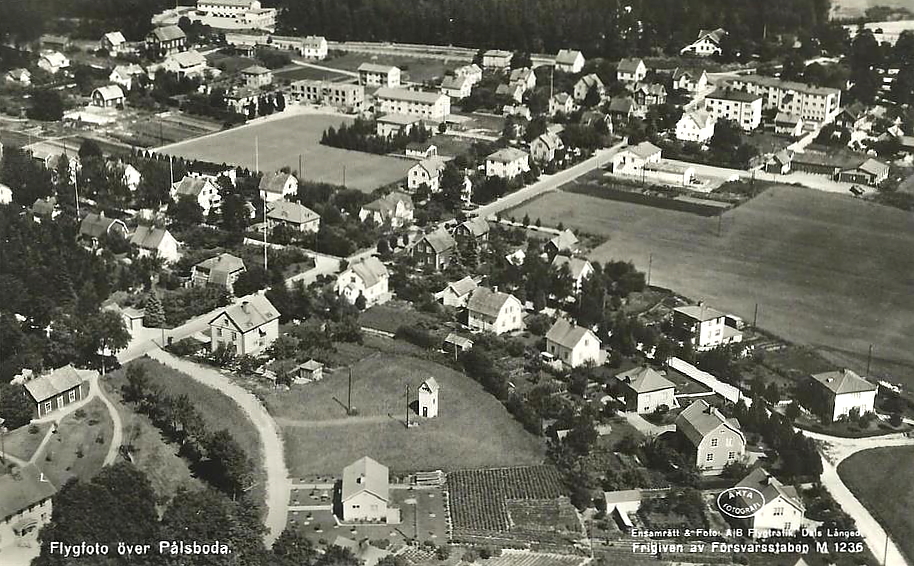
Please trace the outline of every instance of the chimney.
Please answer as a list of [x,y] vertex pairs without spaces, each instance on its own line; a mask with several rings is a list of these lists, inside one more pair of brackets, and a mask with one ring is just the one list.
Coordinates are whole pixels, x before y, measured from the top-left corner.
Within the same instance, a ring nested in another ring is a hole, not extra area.
[[244,301],[243,303],[242,301],[241,307],[242,311],[246,314],[250,314],[250,308],[249,303],[248,301]]

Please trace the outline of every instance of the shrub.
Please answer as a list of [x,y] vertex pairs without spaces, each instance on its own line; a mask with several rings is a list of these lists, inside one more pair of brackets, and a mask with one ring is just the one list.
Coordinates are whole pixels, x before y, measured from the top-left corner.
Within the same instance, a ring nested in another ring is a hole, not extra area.
[[462,560],[469,563],[474,563],[480,557],[476,550],[472,549],[468,549],[462,556]]
[[37,425],[33,424],[31,424],[28,429],[29,434],[37,434],[40,430],[40,429]]
[[899,427],[902,423],[902,417],[900,413],[891,413],[889,420],[889,424],[894,427]]
[[423,328],[403,325],[398,328],[395,334],[395,338],[404,340],[411,343],[424,348],[430,349],[436,346],[438,341],[430,332]]
[[81,420],[81,419],[85,418],[86,414],[85,410],[81,408],[77,409],[74,413],[74,417]]

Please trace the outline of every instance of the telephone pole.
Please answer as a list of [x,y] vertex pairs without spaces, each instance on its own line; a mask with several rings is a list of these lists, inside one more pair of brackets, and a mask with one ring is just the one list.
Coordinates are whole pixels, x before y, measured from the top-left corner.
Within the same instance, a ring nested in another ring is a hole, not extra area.
[[352,376],[351,365],[348,368],[348,387],[347,410],[347,414],[351,416],[352,410],[351,400],[352,386]]
[[759,308],[759,304],[757,302],[755,305],[753,321],[753,329],[757,329],[757,324]]
[[651,282],[652,265],[652,261],[653,253],[649,254],[649,261],[647,277],[647,286],[650,286]]
[[869,345],[868,353],[866,371],[866,377],[870,377],[871,363],[872,359],[873,349],[874,348],[872,344]]
[[408,429],[409,425],[409,384],[407,384],[406,387],[406,396],[405,419],[405,424]]

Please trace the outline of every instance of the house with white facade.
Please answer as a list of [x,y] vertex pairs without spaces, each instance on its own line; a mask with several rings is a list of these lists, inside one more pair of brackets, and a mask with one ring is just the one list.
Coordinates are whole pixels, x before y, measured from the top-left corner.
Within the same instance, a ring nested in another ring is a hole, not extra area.
[[211,352],[215,352],[222,344],[233,347],[236,356],[257,355],[265,351],[278,338],[280,313],[264,295],[254,294],[226,308],[209,321]]
[[376,111],[385,114],[396,114],[416,117],[423,120],[438,122],[444,122],[450,113],[450,97],[444,94],[400,88],[381,87],[375,93],[375,98],[377,105]]
[[591,73],[582,77],[574,84],[573,91],[574,99],[580,102],[584,101],[590,91],[595,90],[601,100],[604,96],[606,91],[605,86],[601,79],[595,73]]
[[682,68],[676,68],[672,74],[672,88],[676,90],[685,91],[694,95],[708,87],[708,78],[707,74],[704,70],[692,71]]
[[577,108],[577,104],[573,96],[563,92],[561,92],[553,95],[549,100],[549,115],[554,116],[560,113],[566,115],[566,116],[574,112]]
[[37,66],[51,74],[55,74],[64,69],[69,68],[70,64],[70,60],[63,54],[57,51],[42,51],[38,60]]
[[523,96],[525,91],[523,85],[515,82],[516,83],[507,83],[499,84],[495,93],[497,97],[502,97],[510,99],[514,102],[519,103],[523,100]]
[[418,190],[421,186],[426,185],[431,193],[436,193],[440,191],[440,181],[441,175],[445,168],[447,161],[442,157],[438,156],[434,156],[429,158],[424,159],[410,168],[407,173],[407,185],[409,189],[413,191]]
[[451,282],[442,290],[434,294],[436,300],[447,306],[458,307],[456,308],[466,307],[473,292],[478,287],[478,283],[469,275],[457,281]]
[[761,124],[762,102],[762,95],[754,94],[740,90],[735,90],[727,88],[719,88],[705,97],[705,110],[711,114],[716,120],[730,120],[736,122],[743,130],[748,131],[756,129]]
[[165,262],[172,263],[180,259],[179,243],[169,231],[165,229],[150,226],[140,225],[136,229],[130,239],[131,245],[137,248],[139,257],[149,256],[162,258]]
[[713,136],[716,123],[716,119],[708,112],[701,110],[694,110],[683,113],[676,125],[676,137],[678,140],[699,143],[703,144],[708,143]]
[[525,92],[533,89],[536,85],[536,76],[532,68],[527,67],[522,68],[512,69],[509,76],[509,83],[513,83],[520,84],[523,88]]
[[376,225],[380,226],[389,224],[392,228],[398,228],[412,223],[414,216],[414,205],[411,197],[404,193],[395,191],[362,206],[359,213],[359,219],[363,222],[370,218]]
[[630,146],[621,150],[612,157],[612,169],[613,173],[621,174],[640,175],[646,163],[659,163],[661,160],[662,149],[648,142],[644,141],[634,146]]
[[875,400],[878,386],[868,381],[851,370],[845,368],[837,371],[831,371],[812,375],[809,380],[811,394],[807,402],[810,410],[823,417],[828,421],[833,422],[855,411],[860,415],[875,411]]
[[421,118],[417,116],[393,113],[380,116],[376,119],[376,135],[383,138],[389,138],[401,134],[409,134],[413,129],[418,127],[427,128]]
[[700,30],[697,39],[688,45],[684,46],[679,53],[683,55],[694,55],[704,57],[715,55],[720,55],[722,51],[721,46],[721,41],[728,33],[722,28],[718,28],[713,30]]
[[527,153],[521,150],[514,148],[503,148],[487,156],[486,161],[486,176],[489,177],[495,176],[510,179],[515,177],[530,170],[529,157]]
[[504,333],[523,329],[523,307],[520,301],[511,294],[500,292],[484,287],[479,287],[473,291],[467,305],[468,315],[468,325],[471,331],[478,332],[492,332],[499,335]]
[[[753,509],[753,503],[761,505],[751,516],[737,519],[728,514],[724,514],[733,524],[739,528],[750,538],[766,538],[770,536],[787,538],[794,535],[806,525],[807,521],[805,517],[806,507],[795,486],[783,484],[763,468],[759,467],[755,469],[735,486],[736,499],[731,502],[734,508]],[[748,494],[744,497],[738,488],[744,488]],[[760,493],[762,501],[758,501],[758,496],[750,490]],[[747,495],[753,493],[752,497]]]
[[664,406],[668,409],[680,407],[675,398],[675,385],[653,369],[645,365],[636,367],[615,375],[615,387],[624,399],[626,411],[642,414],[650,413]]
[[341,494],[342,515],[341,519],[346,523],[376,523],[387,522],[390,502],[389,471],[387,467],[366,456],[344,468],[343,472]]
[[573,368],[589,364],[599,365],[601,361],[601,341],[592,330],[571,323],[563,318],[558,318],[546,334],[546,352],[566,366]]
[[582,53],[576,50],[561,49],[556,56],[554,64],[556,70],[568,73],[578,73],[582,70],[585,63],[585,59]]
[[482,80],[482,69],[477,64],[473,63],[458,68],[454,70],[454,75],[458,77],[464,77],[470,80],[471,85],[475,85]]
[[120,86],[128,91],[137,85],[137,81],[142,77],[146,76],[145,70],[137,64],[132,63],[124,65],[117,65],[109,75],[109,81]]
[[691,305],[679,307],[673,309],[672,324],[678,336],[683,340],[691,341],[694,347],[699,350],[706,350],[722,345],[741,342],[743,334],[733,326],[727,324],[728,315],[722,312],[699,303],[698,305]]
[[463,76],[446,76],[443,80],[440,86],[441,93],[446,95],[454,99],[459,100],[468,97],[472,92],[473,83],[470,78]]
[[504,70],[510,67],[511,61],[513,57],[513,52],[504,50],[489,50],[484,52],[482,63],[484,68],[496,70]]
[[594,269],[591,263],[586,259],[560,254],[556,254],[553,258],[551,265],[554,269],[558,270],[567,265],[572,279],[572,283],[575,294],[579,293],[585,280],[589,278],[594,273]]
[[778,112],[774,119],[774,125],[775,133],[796,138],[803,135],[804,122],[801,117],[790,113]]
[[300,49],[300,55],[306,59],[318,60],[322,60],[326,58],[328,54],[328,43],[325,37],[321,36],[315,36],[311,35],[303,38]]
[[99,44],[100,48],[109,52],[109,54],[114,55],[121,53],[127,46],[126,39],[120,31],[111,32],[105,33],[100,40]]
[[264,8],[259,0],[197,0],[196,9],[187,14],[189,19],[217,29],[228,30],[261,30],[274,31],[276,26],[277,8]]
[[437,381],[434,377],[430,377],[421,384],[418,389],[418,414],[424,418],[433,418],[438,415],[439,405],[439,395],[440,387]]
[[296,177],[290,174],[279,171],[271,173],[267,173],[262,176],[259,185],[259,190],[261,197],[267,202],[272,202],[296,195],[298,191],[298,181]]
[[9,548],[3,552],[8,555],[19,552],[17,548],[29,550],[27,547],[37,548],[41,545],[38,535],[42,528],[50,522],[53,510],[53,497],[57,491],[55,487],[33,463],[27,463],[18,467],[9,462],[9,473],[0,474],[0,512],[0,547]]
[[343,272],[338,275],[336,283],[336,293],[354,305],[361,295],[366,300],[366,307],[387,302],[391,297],[389,290],[389,273],[385,265],[376,257],[371,256],[351,264]]
[[93,90],[90,96],[90,105],[102,108],[122,108],[126,100],[126,96],[119,85],[106,85]]
[[558,135],[550,132],[545,132],[536,138],[530,145],[531,156],[535,162],[543,164],[552,162],[556,156],[556,152],[564,149],[564,143]]
[[360,85],[370,87],[374,86],[390,88],[396,88],[401,86],[401,71],[397,66],[375,64],[366,62],[361,64],[357,69]]
[[839,112],[841,99],[841,89],[819,86],[793,81],[785,81],[775,77],[754,74],[729,78],[726,82],[727,88],[740,90],[750,94],[760,96],[763,109],[771,109],[798,116],[805,121],[820,124]]
[[270,85],[273,81],[273,75],[271,70],[260,65],[252,65],[241,70],[240,73],[246,87],[255,89]]
[[315,233],[319,231],[320,225],[320,216],[314,211],[299,203],[289,201],[282,199],[278,199],[270,202],[267,206],[267,220],[271,229],[281,225],[288,227],[295,231],[305,233]]
[[218,209],[221,205],[221,196],[218,187],[213,178],[206,176],[196,176],[186,175],[181,181],[174,183],[171,190],[171,196],[175,200],[185,197],[194,199],[200,206],[203,211],[204,216],[208,216],[213,209]]
[[641,58],[624,58],[617,64],[617,81],[625,83],[637,83],[643,81],[647,73],[647,67]]
[[233,293],[233,286],[238,277],[246,271],[243,260],[231,254],[224,253],[203,261],[193,266],[191,273],[191,283],[196,286],[214,285],[224,287],[229,293]]
[[206,72],[208,67],[208,63],[203,55],[194,49],[178,52],[168,55],[162,65],[162,67],[165,71],[174,73],[183,78],[202,78]]

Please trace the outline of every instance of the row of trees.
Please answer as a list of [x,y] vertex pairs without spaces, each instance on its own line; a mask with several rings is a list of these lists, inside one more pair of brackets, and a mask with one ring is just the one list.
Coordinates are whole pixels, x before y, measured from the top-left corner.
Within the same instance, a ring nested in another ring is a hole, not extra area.
[[337,128],[332,126],[323,132],[320,143],[328,146],[377,154],[381,155],[403,150],[410,142],[425,142],[430,138],[431,134],[421,122],[410,128],[408,132],[400,132],[393,136],[387,138],[376,135],[376,121],[359,118],[351,123],[343,123]]

